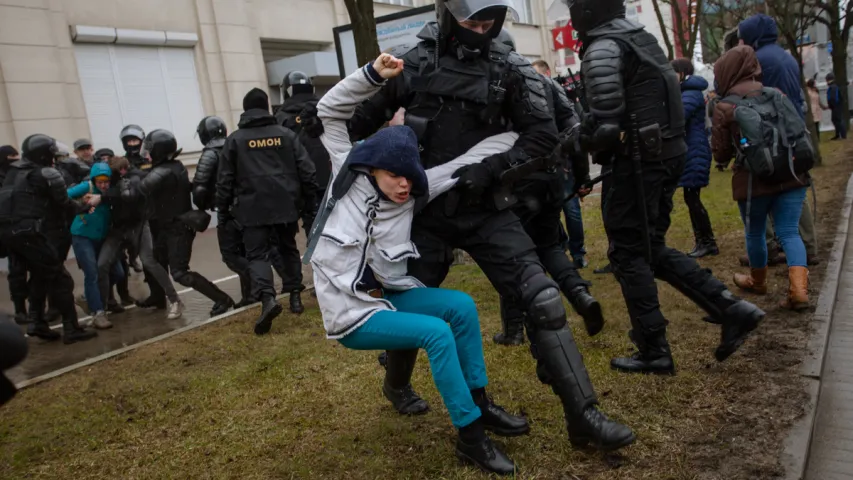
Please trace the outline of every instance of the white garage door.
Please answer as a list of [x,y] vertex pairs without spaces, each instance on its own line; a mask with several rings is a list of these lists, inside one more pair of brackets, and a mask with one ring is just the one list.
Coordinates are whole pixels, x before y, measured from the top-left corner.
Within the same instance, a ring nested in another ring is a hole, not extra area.
[[204,115],[194,63],[193,50],[188,48],[84,44],[75,44],[74,49],[94,148],[111,148],[118,154],[123,151],[118,135],[125,124],[138,124],[147,132],[157,128],[167,128],[176,135],[179,147],[186,152],[201,150],[202,146],[195,134],[195,128]]

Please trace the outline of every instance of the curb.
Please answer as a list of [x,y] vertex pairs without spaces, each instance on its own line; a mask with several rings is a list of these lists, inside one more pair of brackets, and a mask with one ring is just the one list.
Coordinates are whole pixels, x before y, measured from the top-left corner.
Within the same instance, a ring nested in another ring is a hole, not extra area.
[[807,344],[807,355],[799,369],[799,374],[803,379],[809,399],[804,415],[795,422],[784,442],[780,460],[785,470],[785,480],[801,480],[805,477],[820,392],[821,378],[828,347],[833,308],[836,302],[840,275],[844,259],[844,254],[848,239],[851,210],[853,206],[853,174],[848,181],[840,218],[836,231],[832,250],[829,256],[820,295],[811,324],[814,330]]
[[[128,346],[108,352],[48,373],[37,377],[32,378],[15,385],[18,390],[32,386],[76,370],[129,352],[137,349],[178,335],[219,321],[241,313],[242,313],[261,304],[257,302],[250,305],[229,311],[216,317],[212,317],[202,322],[186,326]],[[314,286],[309,284],[303,292],[314,291]],[[288,294],[281,294],[276,297],[277,301],[286,297]]]

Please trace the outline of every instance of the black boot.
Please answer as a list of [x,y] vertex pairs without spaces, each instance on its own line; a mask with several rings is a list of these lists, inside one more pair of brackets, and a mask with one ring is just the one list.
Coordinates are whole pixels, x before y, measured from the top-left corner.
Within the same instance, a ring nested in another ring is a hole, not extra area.
[[215,317],[221,315],[225,313],[230,309],[235,306],[235,304],[232,298],[225,293],[223,298],[215,303],[212,308],[210,312],[210,317]]
[[600,304],[589,292],[587,287],[580,286],[573,289],[566,294],[573,308],[583,319],[588,335],[591,337],[597,334],[603,329],[604,321]]
[[13,298],[13,300],[15,311],[15,323],[19,325],[28,325],[28,318],[26,304],[26,298]]
[[389,351],[386,356],[386,373],[382,389],[385,396],[399,413],[403,415],[416,415],[426,413],[429,409],[429,404],[414,391],[410,382],[412,373],[417,359],[417,349]]
[[502,475],[511,475],[515,473],[515,466],[512,460],[490,440],[484,431],[484,427],[479,418],[470,424],[459,429],[459,437],[456,444],[456,455],[462,461],[474,465],[487,472]]
[[608,451],[620,448],[633,442],[636,438],[630,428],[609,419],[596,408],[597,398],[581,356],[574,341],[570,330],[565,326],[558,330],[537,330],[531,337],[531,342],[535,344],[536,357],[538,360],[537,373],[541,381],[550,385],[563,404],[570,440],[576,446],[591,444],[597,448]]
[[524,336],[523,319],[523,314],[501,295],[500,300],[500,312],[503,331],[494,335],[493,340],[496,344],[508,346],[517,346],[523,344],[525,340]]
[[295,314],[300,314],[304,312],[304,306],[301,299],[301,291],[291,291],[289,297],[290,311]]
[[154,296],[150,296],[145,299],[140,301],[136,301],[135,304],[138,308],[154,308],[160,310],[167,308],[167,303],[165,297],[159,298],[155,298]]
[[273,319],[274,319],[282,313],[283,307],[277,302],[273,296],[268,296],[263,299],[262,304],[263,304],[261,313],[256,321],[254,332],[257,335],[262,335],[267,334],[270,330]]
[[52,330],[43,316],[36,316],[32,311],[29,320],[30,322],[27,328],[27,335],[31,337],[36,337],[48,341],[58,340],[61,336],[58,332]]
[[609,274],[613,273],[612,270],[612,266],[609,262],[608,264],[600,268],[593,271],[596,274]]
[[529,433],[530,427],[526,417],[513,415],[505,411],[504,408],[493,403],[492,399],[487,396],[485,392],[485,387],[471,391],[472,397],[476,405],[480,408],[481,414],[480,419],[485,430],[490,431],[497,435],[508,437],[521,436]]
[[49,306],[44,316],[45,321],[49,324],[59,320],[61,317],[59,310],[52,306]]
[[636,436],[629,427],[610,419],[595,406],[590,406],[584,410],[582,414],[569,417],[567,412],[567,427],[569,434],[569,440],[573,447],[580,448],[590,445],[598,450],[611,451],[630,445],[636,440]]
[[79,325],[76,314],[77,313],[72,311],[71,313],[64,316],[63,319],[63,343],[67,345],[82,341],[85,341],[94,338],[98,336],[97,332],[91,330],[87,330]]
[[117,302],[113,293],[112,288],[110,288],[109,292],[109,296],[106,305],[106,310],[111,313],[121,313],[125,312],[124,306]]
[[127,272],[126,272],[124,277],[120,278],[116,285],[116,289],[121,300],[121,304],[125,306],[133,305],[135,301],[130,294],[129,291]]
[[719,249],[713,236],[700,238],[700,241],[693,250],[687,255],[692,258],[701,258],[707,256],[715,256],[719,254]]
[[669,345],[666,338],[665,329],[657,332],[650,332],[645,338],[641,332],[633,331],[629,332],[629,336],[639,350],[630,357],[618,357],[611,360],[611,369],[629,373],[647,373],[667,375],[675,375],[675,369]]
[[234,307],[235,309],[250,305],[255,302],[251,292],[251,281],[248,275],[240,275],[241,294],[242,298]]
[[725,309],[722,318],[724,319],[721,330],[721,341],[715,351],[715,358],[720,362],[724,361],[738,349],[744,342],[749,333],[755,329],[765,316],[765,312],[756,306],[744,300],[739,299],[728,291],[722,293],[723,298],[735,301],[732,305]]

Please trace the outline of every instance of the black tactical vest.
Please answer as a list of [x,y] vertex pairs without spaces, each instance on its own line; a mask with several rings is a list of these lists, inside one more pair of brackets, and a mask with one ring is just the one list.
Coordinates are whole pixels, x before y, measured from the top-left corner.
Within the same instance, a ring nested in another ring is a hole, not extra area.
[[428,120],[427,130],[420,140],[423,151],[421,156],[425,169],[446,163],[462,154],[487,137],[506,131],[506,122],[502,113],[505,96],[506,77],[509,71],[508,56],[510,48],[493,41],[488,56],[462,61],[449,52],[438,59],[439,68],[436,70],[435,45],[420,41],[418,45],[419,63],[419,74],[411,79],[411,90],[413,97],[405,113]]
[[10,225],[26,219],[42,219],[47,215],[49,204],[49,199],[45,197],[39,197],[29,178],[30,174],[40,167],[29,162],[22,162],[18,161],[13,164],[8,173],[0,190],[0,224]]
[[635,32],[609,33],[596,37],[596,39],[609,38],[617,41],[628,51],[632,51],[638,59],[636,70],[625,72],[626,111],[637,116],[639,126],[643,127],[657,123],[661,129],[661,137],[664,143],[662,157],[667,158],[686,153],[686,144],[667,141],[683,139],[685,126],[680,86],[678,78],[654,36],[645,30],[633,31]]

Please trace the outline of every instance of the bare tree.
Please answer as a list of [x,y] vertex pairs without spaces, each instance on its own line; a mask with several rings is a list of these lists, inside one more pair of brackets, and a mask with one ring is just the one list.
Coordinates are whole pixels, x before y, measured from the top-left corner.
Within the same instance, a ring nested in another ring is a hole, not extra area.
[[[688,0],[686,9],[682,10],[677,0],[652,0],[653,7],[660,26],[668,57],[671,60],[676,57],[692,58],[701,25],[699,19],[706,0]],[[665,24],[661,8],[661,3],[673,11],[673,21],[671,26]]]
[[726,34],[736,27],[742,21],[757,12],[762,7],[751,0],[705,0],[704,10],[700,17],[702,32],[703,51],[707,61],[714,61],[725,51],[723,40]]
[[847,71],[847,61],[848,43],[853,20],[853,1],[831,0],[807,0],[813,3],[813,11],[814,21],[826,26],[832,45],[831,55],[836,84],[840,87],[842,93],[843,115],[845,126],[849,125],[850,118],[849,111],[849,101],[847,93],[848,78]]
[[374,15],[374,9],[373,0],[344,0],[350,19],[353,29],[353,34],[358,64],[363,65],[374,60],[380,53],[378,44],[376,23]]

